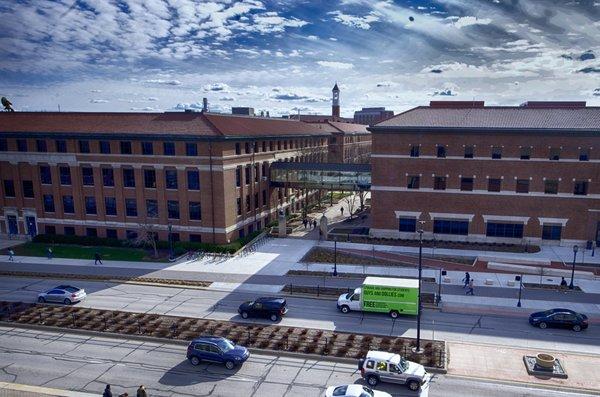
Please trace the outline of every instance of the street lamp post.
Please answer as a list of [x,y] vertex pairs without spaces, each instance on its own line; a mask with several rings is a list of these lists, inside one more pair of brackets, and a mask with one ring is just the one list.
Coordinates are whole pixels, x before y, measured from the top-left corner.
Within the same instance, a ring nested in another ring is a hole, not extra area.
[[[421,311],[421,290],[422,268],[422,251],[423,243],[422,238],[423,234],[423,230],[422,228],[418,230],[419,236],[419,245],[418,278],[418,301],[417,324],[417,339],[416,344],[415,353],[421,353],[420,343],[420,339]],[[424,221],[420,221],[421,227]]]
[[522,306],[521,303],[522,285],[522,275],[514,277],[516,282],[517,280],[520,284],[519,285],[519,295],[518,300],[517,307],[521,307]]
[[575,269],[576,257],[578,251],[578,247],[579,246],[575,245],[573,247],[574,259],[573,257],[572,270],[571,280],[570,282],[569,289],[574,289],[574,273]]
[[441,294],[442,276],[448,275],[446,274],[448,273],[444,270],[440,268],[440,270],[438,283],[437,306],[441,301]]
[[334,240],[334,265],[333,276],[337,276],[338,275],[337,270],[337,240]]
[[169,252],[169,259],[173,259],[173,254],[174,256],[173,249],[172,228],[172,224],[168,224],[168,234]]

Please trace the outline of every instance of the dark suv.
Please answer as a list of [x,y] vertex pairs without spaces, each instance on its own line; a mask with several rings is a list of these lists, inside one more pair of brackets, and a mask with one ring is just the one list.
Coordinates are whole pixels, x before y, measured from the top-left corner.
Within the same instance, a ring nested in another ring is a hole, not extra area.
[[187,358],[193,366],[197,366],[203,361],[220,363],[224,364],[227,369],[232,369],[246,361],[249,357],[249,352],[247,348],[235,344],[226,338],[213,336],[203,336],[195,339],[188,345],[187,352]]
[[259,298],[253,301],[248,301],[241,304],[238,311],[242,318],[255,317],[269,318],[272,321],[277,321],[281,319],[281,317],[287,313],[287,304],[285,298],[271,297],[262,297],[264,298]]

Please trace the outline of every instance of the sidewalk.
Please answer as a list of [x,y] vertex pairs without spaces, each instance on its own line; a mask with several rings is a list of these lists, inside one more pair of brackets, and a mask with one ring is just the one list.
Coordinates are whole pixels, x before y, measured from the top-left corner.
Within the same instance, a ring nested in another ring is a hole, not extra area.
[[25,385],[7,382],[0,382],[0,396],[5,397],[40,397],[44,396],[65,397],[96,397],[101,395],[102,393],[93,394],[89,393],[66,390],[36,386]]

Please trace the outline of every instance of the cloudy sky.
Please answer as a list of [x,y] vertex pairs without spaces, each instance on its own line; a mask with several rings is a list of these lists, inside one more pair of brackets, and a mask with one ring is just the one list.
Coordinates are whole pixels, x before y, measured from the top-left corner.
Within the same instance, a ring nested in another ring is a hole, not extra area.
[[18,0],[0,3],[0,95],[9,97],[17,110],[52,110],[87,111],[161,111],[201,106],[202,97],[208,97],[211,110],[228,112],[231,106],[251,106],[258,110],[269,110],[271,114],[330,112],[331,87],[337,81],[341,89],[342,115],[349,116],[362,106],[385,106],[398,112],[437,99],[484,100],[489,104],[512,105],[528,100],[584,100],[600,106],[600,0],[442,0],[436,1],[348,0],[210,1],[188,0]]

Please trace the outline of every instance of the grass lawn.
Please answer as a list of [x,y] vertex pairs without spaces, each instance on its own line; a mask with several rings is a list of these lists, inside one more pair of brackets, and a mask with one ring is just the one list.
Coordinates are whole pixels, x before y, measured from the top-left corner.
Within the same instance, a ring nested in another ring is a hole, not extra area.
[[93,260],[96,252],[100,253],[103,260],[138,261],[144,261],[167,262],[167,253],[159,251],[159,258],[152,258],[152,252],[140,248],[95,246],[87,246],[64,244],[54,244],[27,242],[28,243],[13,247],[16,256],[30,256],[47,257],[47,247],[52,247],[54,258],[86,259]]

